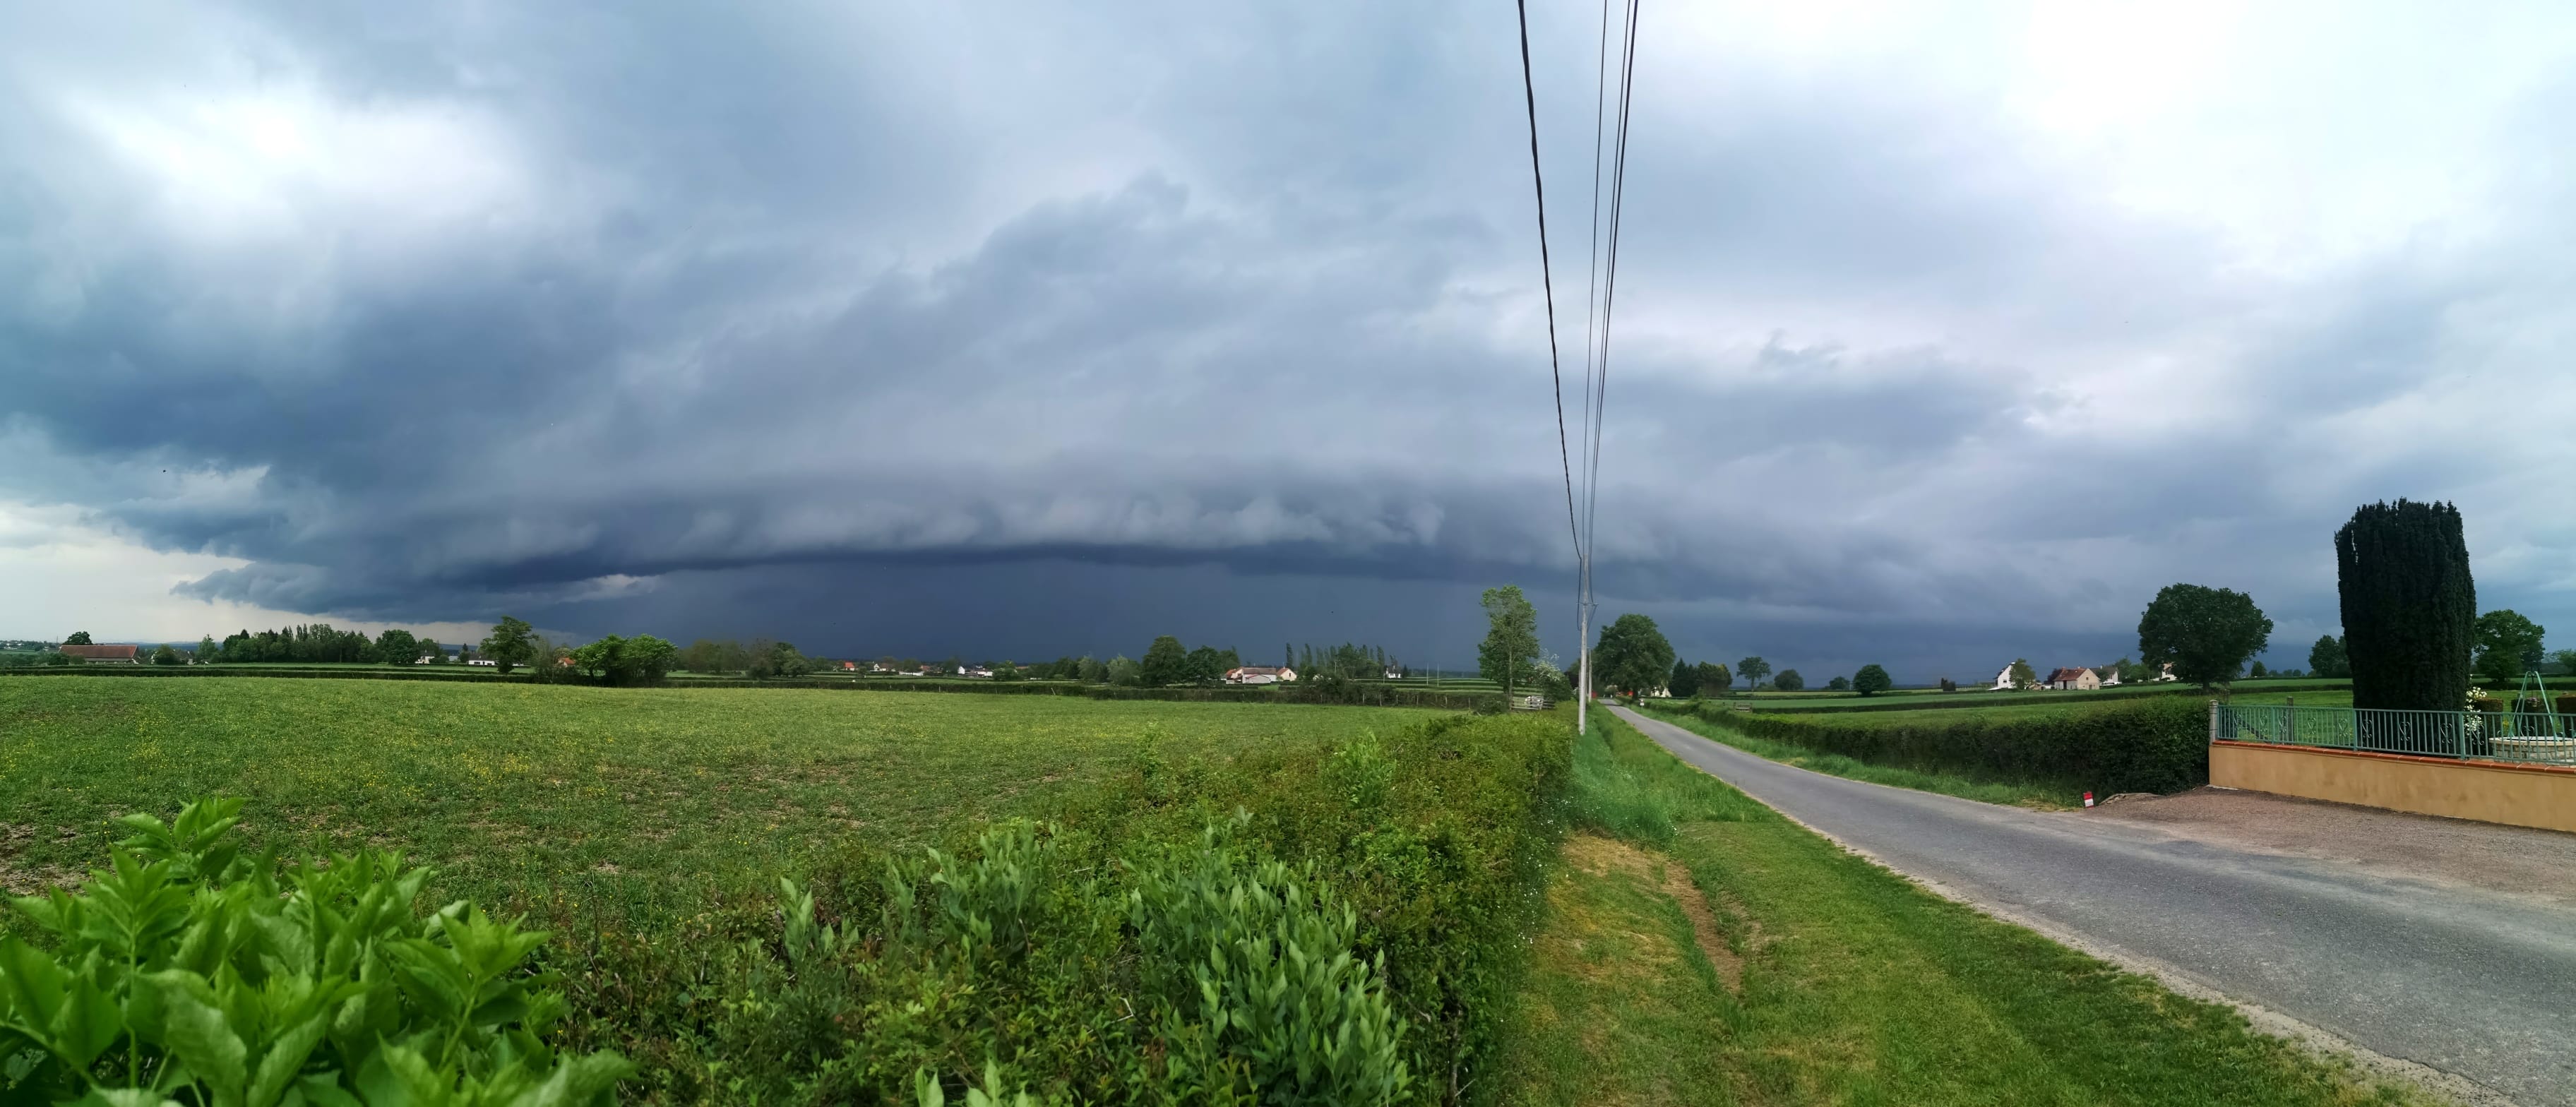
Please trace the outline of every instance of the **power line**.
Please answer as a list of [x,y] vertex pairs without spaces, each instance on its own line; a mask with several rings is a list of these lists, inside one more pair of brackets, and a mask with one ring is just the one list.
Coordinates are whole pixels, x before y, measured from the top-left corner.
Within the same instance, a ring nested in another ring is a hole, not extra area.
[[1596,60],[1596,141],[1592,228],[1595,239],[1591,257],[1599,293],[1597,305],[1587,291],[1586,390],[1584,409],[1587,466],[1583,485],[1578,568],[1578,623],[1581,636],[1583,681],[1578,703],[1578,719],[1585,718],[1592,684],[1589,652],[1590,620],[1597,607],[1593,589],[1597,530],[1598,479],[1620,235],[1624,205],[1624,171],[1633,96],[1633,79],[1640,0],[1627,0],[1622,36],[1621,78],[1611,159],[1608,233],[1603,243],[1600,211],[1601,161],[1605,122],[1602,101],[1605,87],[1609,2],[1603,0],[1602,39]]
[[[1571,537],[1576,545],[1578,564],[1582,559],[1582,536],[1575,505],[1569,450],[1564,426],[1561,378],[1552,291],[1552,271],[1547,242],[1543,180],[1541,171],[1525,0],[1516,0],[1519,16],[1520,45],[1524,71],[1525,103],[1529,126],[1531,155],[1546,308],[1552,383]],[[1587,357],[1590,342],[1587,331]]]

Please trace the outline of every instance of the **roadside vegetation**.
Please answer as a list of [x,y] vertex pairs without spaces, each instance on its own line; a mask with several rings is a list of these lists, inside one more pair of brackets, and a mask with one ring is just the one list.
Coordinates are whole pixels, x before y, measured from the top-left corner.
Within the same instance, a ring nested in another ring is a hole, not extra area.
[[1695,731],[1776,760],[1809,759],[1805,767],[1844,776],[1986,800],[2051,806],[2075,803],[2083,792],[2178,792],[2207,783],[2205,704],[2195,699],[2154,697],[2013,714],[1924,713],[1796,715],[1737,712],[1718,702],[1643,701],[1644,706]]
[[1595,735],[1577,741],[1573,761],[1577,826],[1547,887],[1548,913],[1512,1033],[1501,1101],[1531,1107],[1599,1103],[1732,1105],[1741,1103],[2331,1105],[2425,1103],[2415,1088],[2375,1084],[2344,1065],[2255,1032],[2234,1010],[2194,1000],[1935,895],[1814,835],[1674,758],[1604,712],[1594,714]]

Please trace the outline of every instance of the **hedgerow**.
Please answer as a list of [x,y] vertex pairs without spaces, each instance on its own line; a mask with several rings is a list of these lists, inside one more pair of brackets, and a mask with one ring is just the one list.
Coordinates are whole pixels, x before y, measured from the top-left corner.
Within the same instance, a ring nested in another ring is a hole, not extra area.
[[1685,712],[1747,734],[1872,763],[1926,771],[1959,773],[1977,779],[2058,782],[2107,794],[2127,791],[2169,793],[2207,784],[2207,707],[2202,700],[2154,696],[2039,715],[1896,725],[1856,725],[1825,718],[1736,712],[1718,703],[1668,704],[1647,701],[1647,706],[1666,711]]
[[1551,717],[1439,718],[1382,736],[1283,744],[1224,759],[1142,757],[1125,775],[1032,819],[987,825],[939,850],[838,855],[773,900],[734,904],[648,935],[603,933],[556,951],[572,987],[565,1048],[617,1048],[642,1063],[633,1097],[656,1102],[1012,1102],[1322,1104],[1471,1102],[1517,981],[1544,860],[1562,828],[1570,757],[1564,725]]

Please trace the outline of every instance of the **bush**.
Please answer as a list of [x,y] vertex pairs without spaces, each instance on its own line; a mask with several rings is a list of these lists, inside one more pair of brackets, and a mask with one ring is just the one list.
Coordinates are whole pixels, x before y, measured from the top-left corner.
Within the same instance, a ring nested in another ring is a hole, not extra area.
[[121,820],[137,833],[119,843],[111,871],[97,874],[76,893],[20,901],[19,907],[56,945],[43,952],[11,936],[0,944],[0,1102],[279,1104],[438,1103],[602,1103],[632,1067],[612,1052],[558,1056],[545,1037],[566,1006],[551,977],[522,967],[547,935],[494,919],[460,901],[424,918],[413,907],[429,871],[403,868],[392,854],[364,853],[279,872],[273,858],[244,859],[231,839],[240,801],[201,801],[184,807],[172,825],[140,814]]
[[1569,751],[1563,722],[1553,716],[1448,717],[1379,736],[1265,747],[1230,758],[1168,762],[1149,751],[1126,775],[1057,806],[1044,820],[995,824],[939,850],[852,852],[826,863],[769,911],[730,915],[729,929],[651,949],[604,942],[577,953],[580,979],[601,982],[587,1034],[643,1028],[648,1099],[788,1103],[1007,1101],[1022,1092],[1041,1102],[1362,1104],[1455,1102],[1489,1057],[1517,986],[1546,857],[1563,825]]
[[1690,707],[1702,718],[1751,735],[1874,764],[1963,775],[1978,779],[2059,783],[2100,792],[2177,792],[2207,783],[2207,709],[2203,700],[2153,696],[2034,716],[1886,726],[1851,725],[1822,718],[1734,712],[1716,704]]

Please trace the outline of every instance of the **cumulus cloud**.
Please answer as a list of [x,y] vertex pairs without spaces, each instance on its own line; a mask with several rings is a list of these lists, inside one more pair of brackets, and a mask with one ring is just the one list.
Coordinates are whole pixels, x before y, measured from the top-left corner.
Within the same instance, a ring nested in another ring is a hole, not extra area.
[[[1551,594],[1571,565],[1536,277],[1513,32],[1484,8],[1211,10],[1147,3],[1088,10],[409,11],[355,16],[253,5],[0,14],[0,439],[17,459],[0,491],[148,550],[212,559],[167,599],[391,621],[483,619],[506,607],[576,630],[797,631],[812,649],[1049,650],[1158,617],[1189,636],[1433,639],[1483,583],[1515,578]],[[1760,652],[1820,670],[1894,660],[1922,679],[2034,641],[2086,663],[2117,654],[2145,598],[2178,578],[2255,590],[2291,637],[2333,629],[2329,532],[2355,503],[2399,494],[2461,501],[2489,602],[2576,620],[2576,538],[2546,490],[2571,461],[2571,329],[2564,117],[2571,21],[2545,5],[2437,26],[2190,8],[2104,22],[1975,7],[1935,25],[1716,4],[1671,13],[1642,50],[1599,531],[1604,597],[1665,616],[1686,654]],[[1593,40],[1584,12],[1536,12],[1563,305],[1580,303]],[[1579,360],[1580,307],[1559,320]]]

